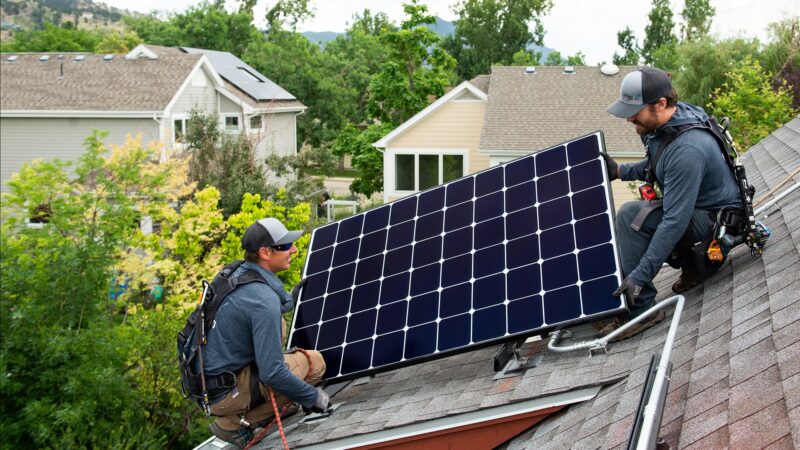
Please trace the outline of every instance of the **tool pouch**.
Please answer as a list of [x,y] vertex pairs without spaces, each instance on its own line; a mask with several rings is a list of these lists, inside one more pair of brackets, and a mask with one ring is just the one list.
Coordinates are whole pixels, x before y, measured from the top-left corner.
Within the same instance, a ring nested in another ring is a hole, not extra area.
[[699,281],[702,281],[714,274],[721,268],[725,261],[724,259],[718,262],[710,261],[707,256],[707,251],[713,239],[713,234],[708,239],[694,243],[691,249],[691,255],[695,270]]

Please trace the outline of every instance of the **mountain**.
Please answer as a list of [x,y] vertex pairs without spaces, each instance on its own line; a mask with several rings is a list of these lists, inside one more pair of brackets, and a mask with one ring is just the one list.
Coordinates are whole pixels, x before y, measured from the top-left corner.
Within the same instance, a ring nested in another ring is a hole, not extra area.
[[82,28],[101,28],[123,29],[122,18],[127,15],[135,15],[140,14],[130,11],[111,7],[103,3],[90,0],[3,0],[0,4],[0,13],[2,13],[2,40],[6,39],[15,31],[23,29],[32,29],[43,28],[45,21],[58,25],[70,22]]
[[[344,32],[322,31],[308,31],[300,33],[310,41],[318,44],[324,47],[326,43],[335,39],[339,36],[344,34]],[[452,33],[454,29],[453,23],[445,20],[437,16],[435,24],[427,25],[427,27],[439,35],[444,36]]]

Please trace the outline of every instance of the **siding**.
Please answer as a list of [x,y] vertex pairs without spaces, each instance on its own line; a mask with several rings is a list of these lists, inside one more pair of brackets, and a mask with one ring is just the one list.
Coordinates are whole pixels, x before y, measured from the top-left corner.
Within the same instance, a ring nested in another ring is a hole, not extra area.
[[242,114],[242,107],[238,105],[232,101],[228,98],[220,94],[219,96],[220,102],[220,106],[219,110],[221,114],[228,113],[237,113]]
[[93,129],[105,130],[110,132],[105,139],[106,144],[123,144],[128,134],[135,135],[141,132],[143,145],[159,139],[158,123],[151,119],[106,119],[84,118],[1,118],[0,123],[0,179],[3,191],[7,190],[5,183],[12,175],[20,170],[24,163],[40,157],[48,162],[57,158],[63,160],[74,160],[85,152],[84,141],[91,134]]
[[194,76],[205,80],[205,86],[193,86],[191,80],[186,88],[177,99],[168,113],[169,114],[164,126],[165,132],[164,139],[167,146],[172,146],[173,126],[173,120],[174,116],[179,115],[188,116],[192,110],[200,110],[209,115],[218,113],[217,101],[218,95],[214,87],[214,81],[208,77],[204,70],[200,70]]
[[256,156],[257,160],[261,161],[269,154],[276,153],[283,156],[295,155],[296,151],[296,140],[295,113],[277,113],[275,114],[268,114],[263,116],[263,128],[259,133],[249,133],[256,141]]

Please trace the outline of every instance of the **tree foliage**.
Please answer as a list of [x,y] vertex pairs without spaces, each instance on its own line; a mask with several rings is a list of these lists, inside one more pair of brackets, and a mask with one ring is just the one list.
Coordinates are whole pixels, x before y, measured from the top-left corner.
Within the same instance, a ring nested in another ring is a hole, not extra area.
[[764,48],[760,59],[765,69],[773,74],[772,81],[773,88],[777,88],[784,84],[789,88],[793,97],[793,105],[795,109],[800,109],[800,17],[797,16],[770,24],[770,40]]
[[684,6],[681,15],[683,22],[681,26],[682,34],[682,40],[685,42],[691,42],[708,35],[716,9],[710,4],[710,0],[684,0]]
[[585,55],[580,51],[574,55],[566,57],[567,58],[562,57],[560,52],[556,51],[551,51],[548,55],[544,63],[545,66],[585,66],[586,64]]
[[[445,38],[442,46],[458,61],[457,72],[461,79],[470,79],[480,74],[488,74],[492,64],[512,65],[515,54],[532,46],[543,44],[544,30],[540,19],[552,6],[551,0],[463,0],[452,7],[453,11],[458,17],[454,23],[455,28],[453,34]],[[530,25],[533,21],[532,32]]]
[[652,8],[648,16],[649,22],[645,29],[645,36],[642,47],[642,56],[646,64],[653,65],[664,69],[668,69],[666,62],[674,52],[674,49],[677,44],[677,38],[674,33],[675,23],[673,19],[673,13],[669,4],[669,0],[653,0],[652,4]]
[[612,59],[613,63],[619,65],[634,65],[638,64],[641,58],[641,49],[638,44],[635,34],[628,26],[625,29],[617,33],[617,44],[625,51],[621,56],[615,52]]
[[358,170],[359,175],[350,185],[350,191],[370,197],[375,193],[383,191],[383,153],[376,148],[372,144],[390,132],[394,127],[389,123],[376,123],[363,130],[351,125],[347,126],[339,135],[333,147],[334,153],[341,156],[348,154],[352,156],[352,164],[354,169]]

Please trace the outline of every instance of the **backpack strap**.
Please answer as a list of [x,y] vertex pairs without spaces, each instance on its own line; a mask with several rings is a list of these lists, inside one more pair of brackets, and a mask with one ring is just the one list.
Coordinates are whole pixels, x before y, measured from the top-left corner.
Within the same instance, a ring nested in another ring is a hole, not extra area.
[[662,136],[657,150],[653,158],[650,158],[650,154],[648,150],[648,162],[645,168],[645,181],[651,184],[657,183],[656,174],[657,165],[666,147],[677,137],[684,132],[693,129],[709,129],[709,127],[703,123],[694,123],[688,124],[666,127],[661,131]]

